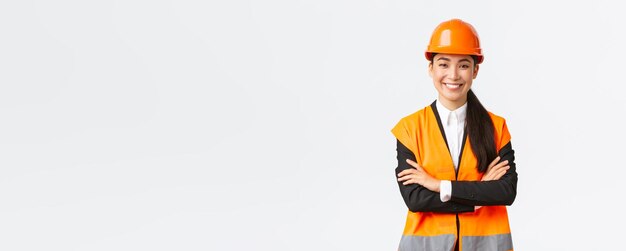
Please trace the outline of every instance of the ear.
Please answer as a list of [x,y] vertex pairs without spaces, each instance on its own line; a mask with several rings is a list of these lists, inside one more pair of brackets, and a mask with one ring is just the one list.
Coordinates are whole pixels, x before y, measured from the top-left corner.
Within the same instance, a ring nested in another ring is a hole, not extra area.
[[473,78],[474,80],[477,76],[479,69],[479,65],[477,64],[476,63],[473,74]]
[[430,77],[432,78],[433,76],[433,65],[432,61],[431,61],[428,66],[428,72]]

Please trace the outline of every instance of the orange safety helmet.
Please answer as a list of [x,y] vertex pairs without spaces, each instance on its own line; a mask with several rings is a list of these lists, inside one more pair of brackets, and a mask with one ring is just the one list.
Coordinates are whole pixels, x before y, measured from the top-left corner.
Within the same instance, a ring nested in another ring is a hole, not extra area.
[[437,53],[455,54],[472,55],[477,57],[477,64],[482,63],[483,59],[482,50],[481,52],[479,37],[476,31],[472,25],[459,19],[451,19],[451,20],[443,22],[436,27],[432,34],[429,44],[425,53],[427,60],[431,60],[432,54]]

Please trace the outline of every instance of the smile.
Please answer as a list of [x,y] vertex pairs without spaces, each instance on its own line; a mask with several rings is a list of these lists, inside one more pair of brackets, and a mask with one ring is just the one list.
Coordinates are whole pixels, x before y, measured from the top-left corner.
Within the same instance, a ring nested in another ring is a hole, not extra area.
[[455,90],[460,88],[463,84],[457,83],[443,83],[448,89]]

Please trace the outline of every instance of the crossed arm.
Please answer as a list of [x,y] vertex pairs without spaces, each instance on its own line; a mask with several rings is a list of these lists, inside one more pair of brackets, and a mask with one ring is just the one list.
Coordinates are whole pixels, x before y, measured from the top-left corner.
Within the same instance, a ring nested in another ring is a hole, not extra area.
[[427,174],[416,162],[415,155],[398,140],[397,145],[397,154],[398,166],[395,171],[402,196],[409,210],[415,212],[431,212],[454,213],[470,212],[474,211],[474,206],[497,205],[512,205],[516,195],[517,175],[514,160],[514,151],[509,143],[500,149],[499,156],[490,165],[481,181],[451,181],[452,187],[452,199],[447,202],[441,202],[439,194],[439,187],[440,181]]

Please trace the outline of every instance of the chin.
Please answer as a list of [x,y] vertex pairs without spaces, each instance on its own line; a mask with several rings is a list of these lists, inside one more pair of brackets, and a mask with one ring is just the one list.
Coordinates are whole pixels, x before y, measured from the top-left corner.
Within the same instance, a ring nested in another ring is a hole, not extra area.
[[449,95],[451,94],[447,95],[444,94],[443,96],[448,100],[453,101],[457,101],[462,99],[463,95],[455,94]]

